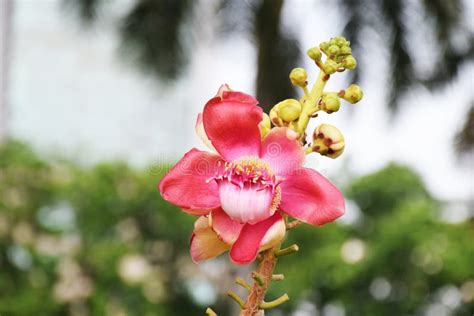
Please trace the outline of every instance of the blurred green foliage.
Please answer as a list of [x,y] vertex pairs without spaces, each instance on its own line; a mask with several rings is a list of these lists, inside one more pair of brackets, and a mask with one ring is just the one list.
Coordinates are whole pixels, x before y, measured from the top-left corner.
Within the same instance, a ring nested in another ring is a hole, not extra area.
[[[459,224],[443,223],[440,219],[440,205],[428,193],[418,175],[405,166],[391,164],[381,170],[355,180],[347,187],[346,198],[355,202],[360,211],[359,218],[351,225],[330,224],[318,229],[307,226],[290,233],[288,242],[299,243],[301,250],[298,255],[286,258],[277,264],[279,272],[286,274],[289,281],[276,287],[275,294],[285,289],[295,296],[312,301],[321,306],[328,304],[342,304],[350,315],[472,315],[474,311],[473,300],[462,302],[461,296],[473,297],[472,280],[474,276],[474,229],[472,221]],[[428,307],[437,307],[436,303],[449,301],[448,297],[453,299],[452,306],[444,306],[435,313]]]
[[[156,189],[157,180],[168,170],[166,165],[146,170],[136,170],[121,162],[110,162],[91,167],[81,167],[66,161],[47,162],[41,159],[26,145],[13,141],[0,148],[0,315],[203,315],[205,308],[194,299],[193,292],[202,291],[200,287],[190,286],[189,280],[200,274],[198,267],[191,262],[188,254],[189,238],[194,218],[183,213],[162,200]],[[319,228],[303,226],[291,231],[285,244],[296,242],[300,245],[300,253],[280,259],[277,269],[286,276],[285,281],[272,285],[268,298],[287,292],[293,299],[280,310],[269,315],[289,315],[305,302],[316,305],[319,311],[343,305],[347,315],[423,315],[430,311],[446,310],[447,315],[471,315],[474,311],[474,229],[472,220],[456,224],[443,223],[439,218],[440,206],[429,194],[420,178],[409,168],[393,164],[375,173],[356,179],[347,187],[346,195],[358,215],[351,223],[335,223]],[[213,305],[220,315],[231,315],[232,303],[220,293],[220,301]],[[318,315],[314,309],[305,315]],[[228,261],[224,257],[217,264]]]
[[[12,142],[0,149],[0,315],[187,315],[200,314],[202,308],[191,301],[178,272],[183,257],[188,257],[188,241],[193,221],[191,217],[181,215],[175,208],[162,200],[156,189],[157,180],[167,170],[165,165],[159,173],[155,174],[134,170],[120,162],[103,164],[90,168],[80,168],[67,162],[48,164],[40,159],[24,144]],[[148,271],[144,280],[139,280],[141,276],[127,282],[120,275],[120,261],[129,258],[129,274],[133,274],[133,268]]]

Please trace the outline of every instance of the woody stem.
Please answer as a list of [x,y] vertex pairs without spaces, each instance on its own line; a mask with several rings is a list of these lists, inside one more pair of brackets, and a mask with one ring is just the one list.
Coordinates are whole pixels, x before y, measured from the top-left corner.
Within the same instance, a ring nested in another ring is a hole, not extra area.
[[262,258],[257,269],[252,276],[255,280],[255,281],[250,291],[250,293],[240,314],[240,316],[250,316],[263,315],[263,312],[260,307],[263,302],[266,292],[272,279],[273,272],[275,268],[277,262],[277,258],[274,253],[281,247],[278,245],[273,248],[267,250],[262,253]]

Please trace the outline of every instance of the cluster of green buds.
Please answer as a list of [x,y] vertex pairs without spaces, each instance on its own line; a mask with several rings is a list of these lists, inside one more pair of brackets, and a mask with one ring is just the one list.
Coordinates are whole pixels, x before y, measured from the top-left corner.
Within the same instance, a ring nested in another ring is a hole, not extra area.
[[[357,65],[357,61],[352,55],[352,51],[350,46],[350,42],[343,37],[334,37],[328,42],[322,42],[319,47],[314,47],[308,50],[308,56],[316,62],[321,64],[320,66],[326,74],[332,74],[337,71],[341,72],[346,69],[350,70],[354,70]],[[328,57],[324,63],[321,62],[321,52],[322,52]],[[318,54],[316,51],[319,51],[319,56]]]
[[271,127],[270,123],[276,126],[286,126],[298,133],[301,143],[307,145],[306,154],[314,152],[332,158],[340,156],[344,150],[345,144],[343,134],[334,126],[327,124],[321,124],[314,129],[312,142],[307,143],[306,136],[306,129],[310,119],[315,118],[320,111],[331,114],[339,111],[343,100],[353,105],[362,99],[363,93],[360,87],[354,84],[338,92],[324,91],[325,85],[333,74],[347,70],[354,70],[357,66],[357,62],[352,53],[349,40],[339,36],[322,43],[318,46],[310,48],[307,52],[308,57],[313,60],[320,71],[317,79],[312,88],[308,90],[308,74],[304,68],[294,68],[289,75],[290,80],[293,85],[302,89],[304,94],[300,99],[287,99],[276,104],[261,124],[262,135]]

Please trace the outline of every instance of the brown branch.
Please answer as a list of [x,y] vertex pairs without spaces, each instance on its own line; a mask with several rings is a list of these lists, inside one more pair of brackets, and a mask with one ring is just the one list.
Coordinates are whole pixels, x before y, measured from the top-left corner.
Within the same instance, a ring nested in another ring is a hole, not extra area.
[[259,265],[255,274],[260,279],[262,285],[259,284],[260,282],[255,282],[252,287],[249,295],[246,301],[243,309],[240,314],[240,316],[254,316],[259,315],[261,305],[264,300],[265,294],[271,281],[274,269],[276,265],[277,259],[273,253],[280,247],[278,246],[263,252],[262,260]]

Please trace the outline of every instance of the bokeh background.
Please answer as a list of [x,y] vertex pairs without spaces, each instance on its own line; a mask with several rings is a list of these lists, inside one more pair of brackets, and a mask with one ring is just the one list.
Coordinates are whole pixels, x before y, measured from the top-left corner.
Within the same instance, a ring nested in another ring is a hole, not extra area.
[[257,96],[266,111],[277,101],[296,95],[287,77],[292,67],[304,66],[313,80],[317,71],[303,51],[340,33],[350,39],[359,64],[358,72],[334,75],[327,88],[336,91],[355,81],[364,88],[365,98],[355,106],[345,104],[337,114],[322,115],[315,121],[336,124],[346,136],[346,152],[337,161],[310,155],[307,162],[344,189],[348,213],[334,223],[318,228],[303,226],[290,233],[286,243],[299,242],[300,253],[281,259],[277,268],[287,279],[272,285],[268,298],[287,292],[292,299],[279,309],[266,313],[271,316],[473,315],[474,311],[474,36],[474,2],[467,0],[343,0],[333,1],[311,0],[0,0],[0,315],[202,315],[209,304],[221,315],[236,315],[236,307],[223,293],[232,287],[235,275],[247,276],[252,267],[232,267],[225,256],[198,266],[191,262],[188,251],[193,218],[161,200],[155,185],[173,162],[192,146],[202,147],[194,133],[195,116],[222,83]]

